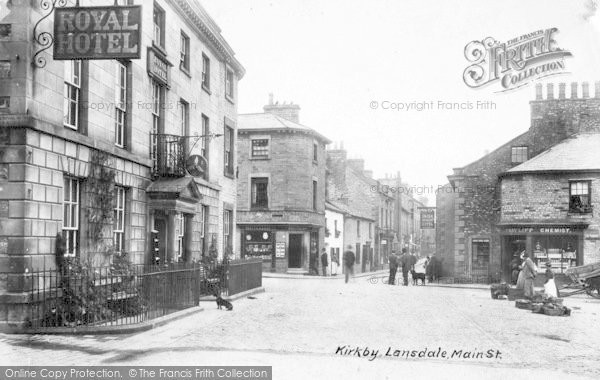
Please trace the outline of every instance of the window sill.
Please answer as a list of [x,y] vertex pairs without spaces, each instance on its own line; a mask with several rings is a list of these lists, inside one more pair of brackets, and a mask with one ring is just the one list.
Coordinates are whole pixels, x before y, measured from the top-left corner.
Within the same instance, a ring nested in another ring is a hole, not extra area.
[[266,157],[249,157],[249,160],[270,160],[270,157],[268,156]]
[[204,91],[209,95],[211,95],[211,93],[210,88],[203,83],[202,84],[201,86]]
[[580,211],[576,210],[568,210],[568,216],[585,215],[592,215],[593,211],[593,210]]
[[224,174],[223,175],[228,178],[233,179],[235,178],[234,173],[224,172]]
[[192,78],[190,71],[182,65],[180,63],[180,71],[181,71],[185,74],[190,78]]
[[230,96],[226,94],[225,96],[226,100],[228,100],[231,104],[235,104],[233,97]]
[[250,211],[260,211],[264,212],[269,211],[268,205],[267,207],[252,207],[251,206]]

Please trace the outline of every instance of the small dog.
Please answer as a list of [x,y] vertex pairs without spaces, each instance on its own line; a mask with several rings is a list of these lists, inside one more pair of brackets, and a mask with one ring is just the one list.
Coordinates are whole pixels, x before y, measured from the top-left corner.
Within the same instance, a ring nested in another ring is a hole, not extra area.
[[414,285],[418,285],[418,280],[421,280],[421,284],[424,285],[425,285],[425,273],[418,273],[413,270],[411,274],[412,274],[413,282]]
[[232,303],[224,299],[219,295],[215,294],[216,298],[216,302],[218,307],[218,309],[222,309],[222,307],[224,307],[229,311],[230,311],[234,308],[233,307]]

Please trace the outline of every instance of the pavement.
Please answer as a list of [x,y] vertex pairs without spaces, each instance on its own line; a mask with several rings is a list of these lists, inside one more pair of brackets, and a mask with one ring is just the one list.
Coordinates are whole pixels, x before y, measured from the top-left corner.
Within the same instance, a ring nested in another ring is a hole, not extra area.
[[600,301],[588,297],[568,298],[563,302],[572,309],[571,317],[550,317],[515,308],[514,302],[491,299],[488,289],[451,288],[436,286],[393,286],[369,281],[370,277],[357,277],[346,285],[342,277],[335,281],[312,279],[266,278],[262,281],[266,292],[234,301],[234,309],[230,312],[203,305],[204,310],[148,331],[135,334],[66,336],[44,335],[0,335],[0,365],[273,365],[274,379],[396,379],[409,376],[418,378],[433,376],[445,379],[500,378],[600,378],[598,355],[600,349]]

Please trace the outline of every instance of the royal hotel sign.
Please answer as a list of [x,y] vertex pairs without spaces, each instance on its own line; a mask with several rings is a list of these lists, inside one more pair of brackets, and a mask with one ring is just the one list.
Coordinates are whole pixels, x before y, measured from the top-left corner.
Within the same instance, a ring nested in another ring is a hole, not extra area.
[[141,6],[114,6],[110,7],[64,7],[55,9],[54,28],[54,60],[89,59],[139,59],[141,55]]

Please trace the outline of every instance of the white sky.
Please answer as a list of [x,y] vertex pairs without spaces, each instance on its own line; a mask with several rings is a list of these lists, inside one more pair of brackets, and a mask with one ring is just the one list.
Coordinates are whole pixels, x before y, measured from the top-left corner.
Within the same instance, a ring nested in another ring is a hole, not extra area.
[[[541,29],[557,27],[560,32],[554,37],[559,47],[571,51],[574,57],[566,59],[566,68],[571,74],[552,77],[553,82],[589,81],[592,94],[593,82],[600,79],[600,21],[596,15],[587,21],[582,17],[589,11],[589,0],[490,1],[480,0],[423,1],[419,0],[388,1],[326,0],[200,0],[202,4],[216,21],[247,72],[239,86],[238,112],[242,113],[261,112],[270,92],[274,93],[275,100],[299,103],[301,123],[316,129],[335,142],[343,140],[350,157],[364,157],[367,169],[373,169],[377,178],[400,170],[404,181],[417,186],[437,186],[446,183],[452,168],[463,166],[481,157],[486,150],[492,150],[529,128],[529,102],[534,96],[533,85],[507,93],[494,93],[500,89],[498,84],[480,89],[467,88],[462,79],[463,71],[469,64],[463,55],[465,44],[491,36],[502,42]],[[496,110],[455,110],[395,111],[370,108],[370,101],[387,101],[396,102],[428,101],[459,102],[494,101]],[[435,197],[428,193],[431,204]]]

